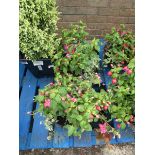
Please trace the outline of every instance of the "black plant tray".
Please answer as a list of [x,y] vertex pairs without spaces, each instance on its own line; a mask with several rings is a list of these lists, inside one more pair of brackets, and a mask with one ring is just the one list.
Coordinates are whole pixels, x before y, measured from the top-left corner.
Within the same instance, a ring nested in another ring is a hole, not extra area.
[[25,59],[23,55],[21,54],[20,53],[19,59],[20,63],[24,64],[31,72],[34,76],[38,78],[47,77],[53,77],[54,75],[53,65],[50,59],[42,59],[35,61],[33,61]]

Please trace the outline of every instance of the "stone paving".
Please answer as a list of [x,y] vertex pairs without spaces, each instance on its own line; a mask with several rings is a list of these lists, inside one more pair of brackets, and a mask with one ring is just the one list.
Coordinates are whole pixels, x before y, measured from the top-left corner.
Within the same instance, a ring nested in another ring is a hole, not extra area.
[[134,155],[135,153],[135,145],[133,144],[119,144],[115,145],[112,145],[112,148],[108,148],[108,147],[104,145],[105,146],[97,146],[89,148],[78,148],[62,149],[55,149],[39,150],[22,151],[20,151],[19,155]]

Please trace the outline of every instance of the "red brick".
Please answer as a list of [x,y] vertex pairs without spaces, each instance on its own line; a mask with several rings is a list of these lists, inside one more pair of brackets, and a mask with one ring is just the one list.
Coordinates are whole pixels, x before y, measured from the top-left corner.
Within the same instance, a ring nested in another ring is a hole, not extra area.
[[63,4],[63,6],[87,6],[86,3],[86,1],[84,0],[61,0]]
[[107,8],[98,8],[98,15],[109,16],[118,16],[119,14],[119,9]]
[[93,15],[87,15],[86,18],[87,23],[106,23],[107,21],[107,16],[103,16]]
[[87,6],[96,7],[107,7],[108,5],[108,0],[85,0],[83,1],[87,1]]
[[131,24],[135,24],[135,17],[128,17],[128,23]]
[[120,9],[119,15],[121,16],[128,17],[134,17],[135,15],[135,10],[133,9]]
[[127,24],[125,25],[127,30],[135,32],[135,25],[133,24]]
[[113,8],[132,8],[132,0],[111,0],[110,3],[110,7]]
[[57,7],[58,6],[63,6],[63,1],[61,0],[56,0]]
[[135,0],[132,0],[132,7],[134,10],[135,6]]
[[88,31],[90,35],[101,35],[102,34],[102,30],[98,29],[99,30],[95,29],[97,30],[91,29],[87,29],[87,33]]
[[110,27],[110,28],[114,26],[114,24],[112,23],[87,23],[87,27],[90,29],[98,29],[102,30],[106,29]]
[[62,29],[63,28],[69,28],[70,25],[76,23],[74,22],[58,22],[57,26],[58,24],[58,28]]
[[118,17],[112,16],[108,16],[107,18],[107,22],[110,23],[117,23],[121,24],[124,23],[128,23],[128,17]]
[[86,16],[84,15],[63,15],[62,17],[62,21],[65,22],[76,22],[82,20],[80,21],[86,22]]
[[86,15],[89,14],[87,15],[92,14],[97,14],[97,8],[85,7],[62,7],[61,11],[63,14],[67,14],[80,15]]

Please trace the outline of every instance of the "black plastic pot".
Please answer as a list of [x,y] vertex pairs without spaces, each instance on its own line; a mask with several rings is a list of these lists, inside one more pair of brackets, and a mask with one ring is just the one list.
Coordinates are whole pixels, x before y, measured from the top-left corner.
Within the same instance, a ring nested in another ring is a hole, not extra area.
[[[59,117],[57,117],[58,122],[57,123],[62,126],[63,126],[69,123],[70,122],[66,121],[66,117],[57,116]],[[90,123],[92,127],[92,129],[94,129],[99,128],[99,124],[104,122],[100,121],[97,121],[99,122],[92,122]],[[106,111],[100,111],[100,113],[102,113],[109,119],[111,119],[111,115],[109,111],[108,110]],[[112,120],[109,122],[110,126],[114,127],[114,120]]]
[[53,77],[54,75],[53,65],[50,59],[42,59],[35,61],[28,60],[24,58],[24,56],[20,53],[19,59],[20,63],[24,64],[31,72],[34,76],[38,78],[45,77]]

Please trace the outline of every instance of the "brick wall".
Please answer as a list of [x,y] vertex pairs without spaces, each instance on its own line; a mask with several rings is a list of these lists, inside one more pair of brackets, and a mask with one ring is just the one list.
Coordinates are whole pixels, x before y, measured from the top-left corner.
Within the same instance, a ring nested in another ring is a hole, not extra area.
[[57,0],[57,3],[59,7],[59,11],[62,12],[61,17],[59,21],[58,26],[61,30],[62,27],[67,28],[71,23],[75,23],[81,20],[87,24],[88,30],[90,34],[90,37],[98,37],[110,31],[113,26],[118,27],[120,23],[121,24],[125,24],[127,28],[128,29],[133,31],[134,33],[135,23],[135,0]]

